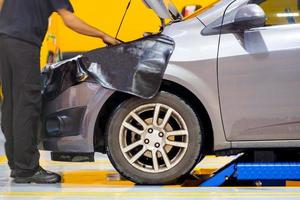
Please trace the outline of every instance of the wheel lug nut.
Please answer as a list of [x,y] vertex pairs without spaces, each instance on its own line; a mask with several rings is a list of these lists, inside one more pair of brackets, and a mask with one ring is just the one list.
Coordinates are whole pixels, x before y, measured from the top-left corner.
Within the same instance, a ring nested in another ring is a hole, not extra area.
[[160,144],[159,143],[155,143],[155,147],[158,148],[160,147]]
[[145,144],[149,144],[150,140],[149,142],[149,139],[145,139],[144,142]]
[[161,132],[157,135],[159,135],[159,137],[163,137],[165,135]]
[[149,133],[153,133],[153,129],[151,128],[149,129],[148,130]]

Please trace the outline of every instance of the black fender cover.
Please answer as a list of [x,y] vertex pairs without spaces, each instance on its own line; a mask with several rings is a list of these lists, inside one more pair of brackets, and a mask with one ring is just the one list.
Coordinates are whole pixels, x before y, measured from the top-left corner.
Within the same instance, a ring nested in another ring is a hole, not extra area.
[[96,49],[88,52],[83,55],[73,59],[56,64],[45,69],[44,89],[43,93],[45,98],[49,100],[55,98],[61,93],[68,88],[84,81],[91,80],[95,81],[106,88],[134,95],[142,98],[149,99],[155,96],[159,90],[165,71],[175,47],[175,43],[172,38],[161,34],[152,35],[130,42],[108,47]]

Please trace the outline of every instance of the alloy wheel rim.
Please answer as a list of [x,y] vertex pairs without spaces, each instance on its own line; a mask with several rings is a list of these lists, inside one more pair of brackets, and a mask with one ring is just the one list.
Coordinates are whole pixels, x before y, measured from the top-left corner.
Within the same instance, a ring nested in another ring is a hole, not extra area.
[[119,142],[122,153],[128,162],[129,163],[136,168],[144,172],[157,173],[169,170],[178,164],[184,156],[187,150],[189,142],[187,125],[181,115],[171,107],[164,104],[157,103],[153,104],[148,104],[137,107],[127,115],[122,123],[119,134]]

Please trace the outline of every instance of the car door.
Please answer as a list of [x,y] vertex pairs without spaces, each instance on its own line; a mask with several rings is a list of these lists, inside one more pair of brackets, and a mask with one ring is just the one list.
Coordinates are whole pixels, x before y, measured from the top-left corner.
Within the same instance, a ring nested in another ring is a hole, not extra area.
[[[254,28],[238,34],[225,33],[220,35],[220,41],[218,63],[218,72],[220,103],[223,122],[227,140],[234,141],[244,141],[300,139],[300,27],[299,8],[298,1],[267,0],[251,1],[260,5],[264,10],[267,16],[267,25],[263,27]],[[229,7],[225,15],[229,14],[229,10],[234,9]]]

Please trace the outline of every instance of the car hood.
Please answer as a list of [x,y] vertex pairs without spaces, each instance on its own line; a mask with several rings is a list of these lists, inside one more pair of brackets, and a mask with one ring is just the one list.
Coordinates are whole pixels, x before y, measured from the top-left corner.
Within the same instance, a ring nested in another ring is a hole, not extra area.
[[164,19],[169,19],[173,21],[177,21],[182,19],[182,16],[172,1],[173,0],[143,0],[144,4],[149,8],[153,10],[159,18]]
[[92,50],[81,56],[76,57],[72,59],[48,66],[43,72],[44,80],[44,87],[43,94],[44,100],[53,100],[64,91],[69,88],[85,81],[92,81],[101,85],[106,88],[134,95],[139,97],[148,99],[154,97],[159,90],[167,65],[175,47],[175,43],[172,38],[161,34],[149,36],[130,42],[114,46]]

